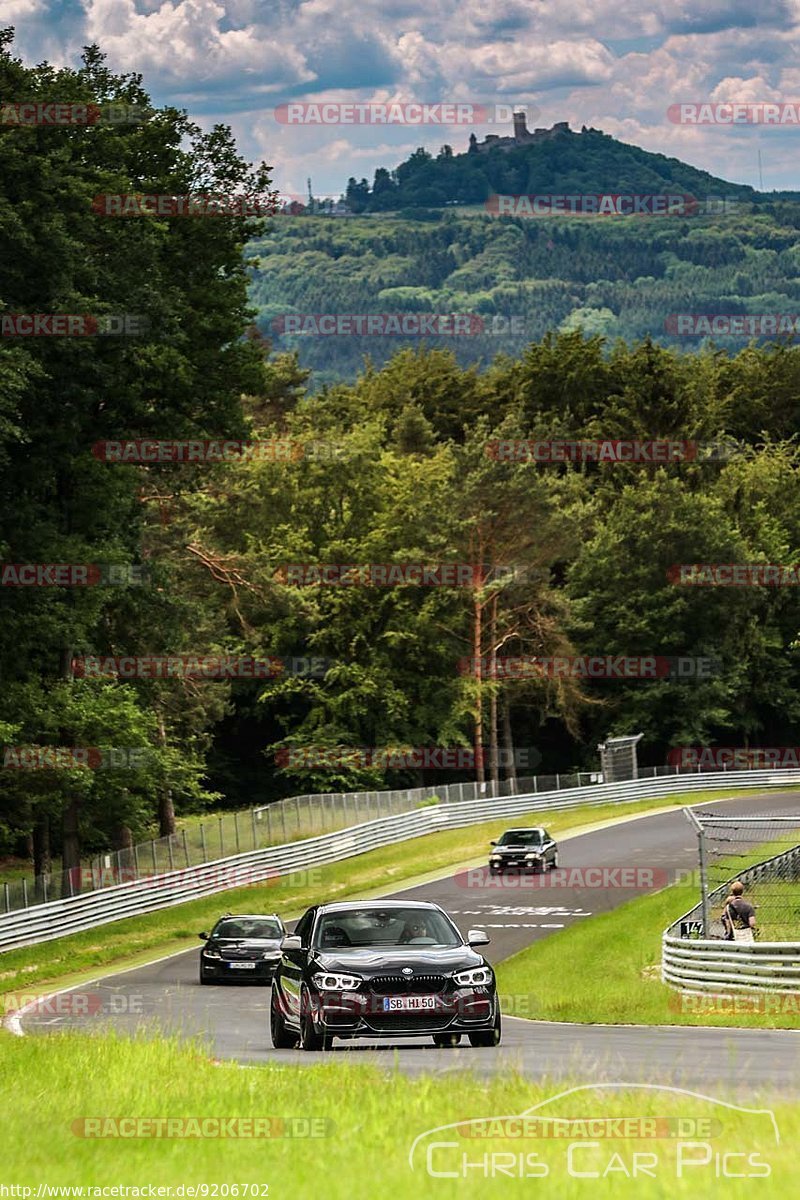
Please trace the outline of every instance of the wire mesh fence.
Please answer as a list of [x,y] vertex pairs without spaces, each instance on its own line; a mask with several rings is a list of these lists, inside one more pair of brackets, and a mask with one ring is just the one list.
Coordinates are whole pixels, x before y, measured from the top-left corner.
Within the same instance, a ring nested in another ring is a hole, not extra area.
[[[429,805],[565,790],[604,781],[601,772],[579,772],[525,777],[482,783],[472,782],[368,792],[303,794],[240,811],[181,818],[176,834],[145,841],[126,848],[100,853],[72,871],[53,870],[48,874],[0,883],[0,912],[9,912],[68,896],[74,896],[135,879],[220,860],[242,852],[288,843]],[[638,767],[640,780],[668,775],[703,773],[704,768],[675,766]]]
[[694,811],[693,818],[698,838],[698,867],[696,875],[699,899],[697,907],[681,919],[681,936],[703,936],[727,940],[731,934],[723,919],[734,883],[741,882],[744,888],[742,898],[755,908],[756,939],[771,942],[800,940],[800,814],[764,814],[732,817]]

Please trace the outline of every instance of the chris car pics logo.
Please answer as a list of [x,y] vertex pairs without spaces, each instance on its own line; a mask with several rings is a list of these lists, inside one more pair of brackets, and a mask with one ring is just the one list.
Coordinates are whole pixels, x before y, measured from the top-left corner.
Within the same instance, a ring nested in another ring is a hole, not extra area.
[[520,1182],[540,1178],[598,1180],[684,1180],[702,1196],[709,1180],[762,1179],[771,1176],[770,1151],[781,1142],[775,1115],[770,1109],[747,1108],[694,1091],[666,1085],[625,1082],[600,1082],[573,1087],[547,1098],[520,1113],[465,1118],[420,1132],[409,1147],[409,1170],[439,1180],[502,1180],[508,1189],[510,1179]]

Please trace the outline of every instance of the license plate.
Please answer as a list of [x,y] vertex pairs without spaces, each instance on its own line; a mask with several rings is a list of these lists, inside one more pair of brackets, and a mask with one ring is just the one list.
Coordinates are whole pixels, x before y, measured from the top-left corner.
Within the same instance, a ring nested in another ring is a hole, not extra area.
[[254,970],[256,966],[256,962],[230,962],[228,965],[229,969],[240,970]]
[[383,1008],[385,1012],[402,1011],[430,1010],[436,1008],[437,998],[432,996],[417,996],[383,997]]

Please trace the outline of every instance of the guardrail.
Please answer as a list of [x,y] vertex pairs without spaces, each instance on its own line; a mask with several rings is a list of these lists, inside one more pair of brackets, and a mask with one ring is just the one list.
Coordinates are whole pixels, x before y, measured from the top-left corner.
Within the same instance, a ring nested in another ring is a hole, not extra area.
[[[737,991],[763,990],[788,993],[800,992],[800,942],[766,942],[738,943],[718,938],[697,939],[681,938],[673,933],[682,924],[700,916],[701,905],[697,905],[669,926],[662,938],[662,981],[683,991],[726,993]],[[726,896],[733,878],[739,878],[746,886],[756,884],[764,879],[797,877],[800,872],[800,847],[794,847],[747,869],[711,892],[708,897],[709,907]]]
[[[687,776],[670,776],[659,779],[585,786],[564,791],[502,797],[433,806],[378,819],[322,835],[135,880],[82,895],[44,903],[30,909],[13,911],[0,916],[0,951],[36,944],[135,915],[140,915],[239,886],[264,882],[313,866],[324,865],[445,828],[457,828],[482,821],[528,813],[585,806],[635,802],[643,798],[687,790]],[[800,782],[800,770],[748,771],[692,776],[692,790],[713,791],[739,786],[767,788]]]

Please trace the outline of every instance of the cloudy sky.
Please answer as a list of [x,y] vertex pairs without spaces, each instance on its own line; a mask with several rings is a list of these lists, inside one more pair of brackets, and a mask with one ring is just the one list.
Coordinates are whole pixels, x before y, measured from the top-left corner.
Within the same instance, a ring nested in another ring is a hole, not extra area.
[[[376,166],[394,166],[421,144],[435,152],[446,141],[458,151],[466,147],[471,125],[290,125],[275,118],[275,109],[288,103],[333,101],[501,104],[527,107],[530,127],[566,120],[578,131],[583,123],[648,149],[679,157],[727,179],[758,186],[758,154],[761,150],[764,188],[800,188],[800,126],[766,127],[762,125],[686,127],[667,119],[669,105],[692,102],[800,102],[800,0],[650,0],[646,4],[622,0],[509,0],[494,5],[482,0],[145,0],[0,0],[0,24],[17,26],[16,52],[26,60],[77,65],[82,45],[97,41],[114,70],[139,71],[156,102],[183,106],[204,127],[220,120],[231,125],[246,156],[273,164],[275,185],[285,192],[304,193],[309,175],[316,195],[341,192],[350,174],[371,180]],[[506,128],[481,123],[474,128],[478,138]]]

